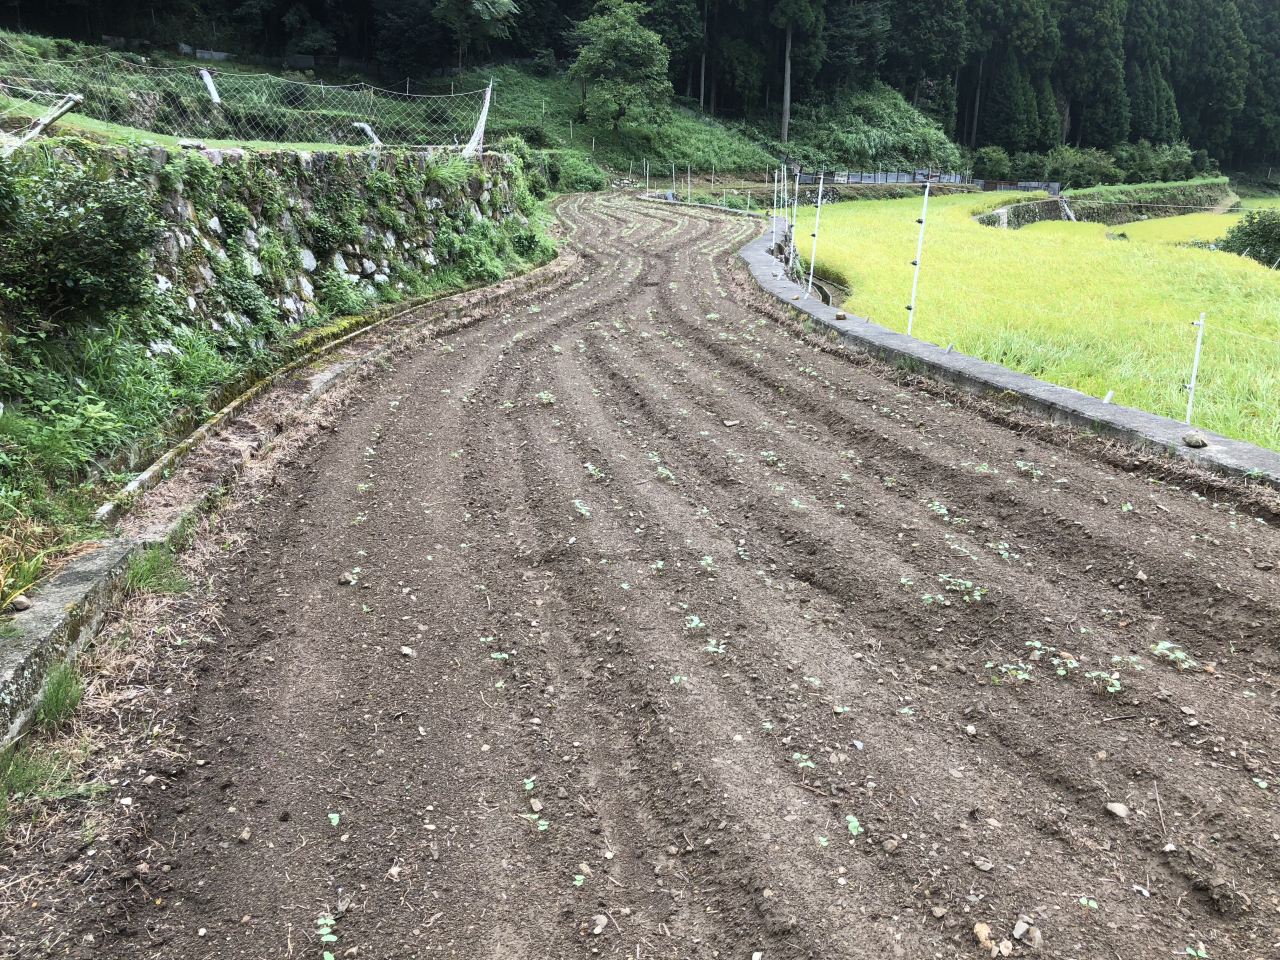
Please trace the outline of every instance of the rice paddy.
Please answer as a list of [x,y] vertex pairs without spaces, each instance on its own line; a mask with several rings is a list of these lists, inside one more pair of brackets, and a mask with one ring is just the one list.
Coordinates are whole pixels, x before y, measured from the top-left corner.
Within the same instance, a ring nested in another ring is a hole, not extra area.
[[[912,335],[1099,397],[1113,390],[1115,402],[1183,420],[1196,339],[1195,321],[1203,311],[1207,320],[1192,422],[1199,427],[1280,450],[1280,276],[1251,260],[1216,251],[1176,245],[1196,237],[1210,242],[1223,234],[1239,215],[1198,214],[1118,226],[1048,222],[1013,231],[981,226],[971,216],[1017,198],[1006,194],[999,198],[961,195],[931,199]],[[906,329],[920,213],[919,199],[838,203],[823,207],[816,271],[849,288],[845,309],[903,333]],[[798,235],[806,237],[813,232],[814,209],[801,209]]]

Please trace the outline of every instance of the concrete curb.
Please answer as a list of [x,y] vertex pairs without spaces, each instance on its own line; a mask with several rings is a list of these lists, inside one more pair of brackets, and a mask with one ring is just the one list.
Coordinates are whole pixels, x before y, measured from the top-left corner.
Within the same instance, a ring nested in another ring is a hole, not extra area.
[[[996,399],[1060,424],[1068,424],[1141,447],[1154,447],[1204,468],[1232,476],[1250,476],[1280,488],[1280,453],[1200,429],[1209,445],[1198,449],[1187,447],[1181,440],[1191,428],[1185,423],[1137,409],[1107,403],[1077,391],[1050,384],[990,362],[973,358],[890,330],[861,317],[837,318],[838,310],[814,298],[804,300],[804,288],[785,277],[779,261],[769,254],[769,238],[767,233],[740,248],[739,254],[759,287],[787,307],[804,314],[831,331],[846,346],[927,375],[977,396]],[[776,218],[781,227],[785,218]]]
[[[56,665],[75,656],[86,643],[97,636],[111,611],[123,597],[125,578],[132,558],[150,547],[180,538],[191,519],[199,514],[244,466],[244,462],[211,484],[211,488],[170,523],[147,530],[143,535],[89,543],[90,552],[74,559],[31,598],[31,608],[9,618],[18,635],[0,639],[0,747],[12,742],[31,720],[43,694],[48,675]],[[307,392],[299,395],[295,409],[306,408],[362,369],[390,355],[426,327],[442,319],[454,319],[494,299],[541,289],[566,276],[579,259],[571,252],[565,251],[553,262],[504,284],[465,291],[397,312],[314,350],[249,388],[172,449],[135,480],[134,497],[162,482],[208,436],[249,410],[253,401],[265,394],[271,386],[355,338],[372,333],[413,310],[427,308],[427,314],[366,353],[316,373]],[[264,449],[271,436],[260,435],[255,447]],[[132,500],[113,510],[112,518],[120,517]]]

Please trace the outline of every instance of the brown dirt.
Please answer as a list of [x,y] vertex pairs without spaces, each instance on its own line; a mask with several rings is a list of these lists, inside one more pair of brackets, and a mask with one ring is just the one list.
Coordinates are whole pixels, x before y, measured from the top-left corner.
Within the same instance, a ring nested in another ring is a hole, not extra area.
[[[128,784],[130,837],[114,846],[116,869],[95,869],[82,846],[24,846],[66,879],[53,914],[12,901],[2,920],[11,952],[140,958],[271,957],[631,958],[980,957],[975,923],[1020,954],[1097,959],[1179,955],[1202,942],[1210,958],[1273,957],[1280,951],[1277,624],[1280,539],[1265,497],[966,399],[805,338],[751,286],[732,255],[759,223],[599,196],[569,198],[559,208],[568,241],[582,253],[583,279],[399,357],[325,428],[308,432],[205,533],[207,566],[228,634],[206,648],[169,740],[181,754],[152,785]],[[1152,651],[1164,642],[1196,661],[1184,670]],[[337,917],[327,949],[314,935],[322,914]],[[1036,929],[1011,940],[1020,914]]]

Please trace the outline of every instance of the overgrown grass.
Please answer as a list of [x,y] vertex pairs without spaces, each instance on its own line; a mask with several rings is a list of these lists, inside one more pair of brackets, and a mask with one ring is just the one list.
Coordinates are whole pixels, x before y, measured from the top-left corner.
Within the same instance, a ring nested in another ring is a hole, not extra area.
[[[609,124],[596,125],[579,122],[581,95],[579,86],[563,74],[551,77],[534,76],[515,67],[502,66],[466,75],[456,81],[457,90],[480,88],[493,76],[495,97],[488,117],[486,139],[491,142],[504,135],[519,134],[534,148],[565,150],[581,154],[624,174],[629,171],[643,179],[643,160],[649,159],[653,178],[669,177],[672,162],[682,171],[690,164],[695,171],[710,171],[713,165],[720,171],[759,171],[778,164],[774,158],[743,133],[715,123],[709,123],[676,108],[662,125],[627,126],[615,132]],[[450,80],[440,82],[436,90],[448,92]]]
[[126,589],[132,593],[160,593],[175,594],[184,592],[190,585],[179,569],[174,554],[166,545],[157,544],[132,557],[125,578]]
[[[954,196],[931,200],[913,331],[914,335],[1100,398],[1113,389],[1115,402],[1183,419],[1197,333],[1192,323],[1204,311],[1207,317],[1193,423],[1227,435],[1280,450],[1280,276],[1247,259],[1215,251],[1179,246],[1131,234],[1128,242],[1105,237],[1128,228],[1054,223],[1013,231],[980,226],[971,215],[990,208],[991,199]],[[918,200],[898,200],[824,206],[817,258],[818,271],[852,289],[847,308],[895,330],[905,331],[921,209]],[[800,236],[812,232],[813,208],[800,211]],[[1155,233],[1172,218],[1140,226]],[[1223,216],[1219,236],[1235,220]],[[1015,202],[1019,196],[1004,194],[1001,202]]]
[[73,715],[83,696],[84,684],[79,670],[74,662],[64,662],[53,669],[48,678],[35,718],[36,725],[45,732],[52,733]]

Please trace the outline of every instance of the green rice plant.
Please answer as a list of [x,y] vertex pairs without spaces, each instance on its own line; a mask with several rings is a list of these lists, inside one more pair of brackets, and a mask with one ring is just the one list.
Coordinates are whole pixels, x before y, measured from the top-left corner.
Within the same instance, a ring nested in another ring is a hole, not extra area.
[[[1280,319],[1280,275],[1247,258],[1140,237],[1143,230],[1170,231],[1185,217],[1174,217],[1135,226],[1128,241],[1106,239],[1118,229],[1096,224],[1047,223],[1016,231],[987,228],[973,221],[973,214],[1020,199],[1018,194],[1000,194],[998,198],[960,195],[931,198],[912,331],[915,336],[1100,398],[1114,390],[1113,402],[1180,419],[1184,416],[1197,330],[1190,323],[1207,313],[1194,414],[1195,424],[1232,437],[1280,449]],[[850,290],[845,309],[905,333],[921,207],[917,199],[834,204],[823,209],[817,256],[817,273],[837,279]],[[807,236],[813,229],[814,209],[801,209],[797,234]],[[1236,215],[1223,215],[1220,230],[1204,230],[1209,239],[1224,234]]]
[[178,568],[174,553],[165,544],[157,544],[132,557],[125,578],[126,589],[133,594],[146,593],[175,594],[185,592],[191,585]]

